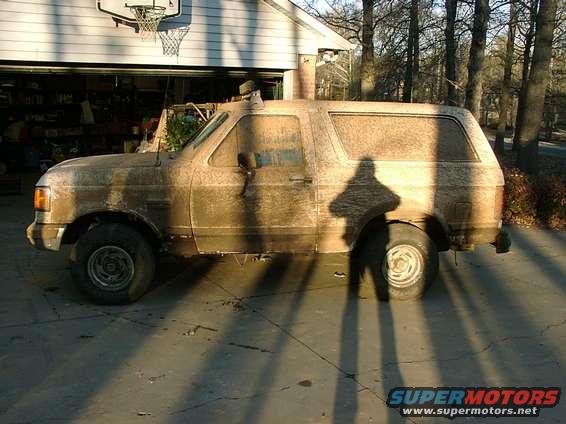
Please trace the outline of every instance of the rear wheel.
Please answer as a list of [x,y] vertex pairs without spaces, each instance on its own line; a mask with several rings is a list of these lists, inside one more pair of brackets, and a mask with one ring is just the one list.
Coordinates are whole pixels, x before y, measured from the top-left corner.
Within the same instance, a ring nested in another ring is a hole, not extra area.
[[151,284],[155,270],[155,259],[152,248],[145,238],[133,228],[120,224],[111,223],[98,225],[82,236],[74,246],[71,255],[71,271],[74,282],[79,289],[97,303],[106,304],[120,304],[135,301],[145,293]]
[[437,276],[438,272],[438,251],[433,241],[421,230],[408,224],[394,223],[381,228],[374,234],[369,236],[359,256],[361,268],[364,272],[363,276],[364,280],[372,282],[375,286],[380,300],[387,300],[391,299],[404,300],[417,299],[423,296]]

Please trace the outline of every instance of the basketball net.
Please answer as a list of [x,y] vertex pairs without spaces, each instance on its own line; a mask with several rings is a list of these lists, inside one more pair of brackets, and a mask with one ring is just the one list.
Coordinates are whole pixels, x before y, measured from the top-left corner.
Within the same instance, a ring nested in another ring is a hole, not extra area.
[[158,32],[162,45],[163,54],[169,56],[178,56],[179,54],[180,45],[187,34],[189,30],[189,26],[180,27]]
[[155,41],[157,29],[164,16],[166,8],[161,6],[149,5],[134,5],[129,7],[131,12],[134,16],[138,25],[140,36],[142,40],[145,40],[152,36]]

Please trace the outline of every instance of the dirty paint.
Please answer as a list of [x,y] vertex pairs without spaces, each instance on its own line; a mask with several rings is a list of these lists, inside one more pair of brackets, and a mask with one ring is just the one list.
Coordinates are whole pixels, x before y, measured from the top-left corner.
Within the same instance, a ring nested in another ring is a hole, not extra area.
[[[85,219],[109,212],[122,215],[144,227],[163,243],[163,248],[177,254],[291,252],[337,252],[350,250],[364,226],[379,215],[391,220],[409,222],[423,229],[433,216],[456,246],[492,242],[496,237],[501,211],[503,176],[493,152],[477,123],[467,110],[452,107],[412,104],[351,102],[267,101],[261,110],[240,102],[220,106],[224,121],[196,149],[188,148],[174,155],[162,153],[158,161],[154,153],[99,156],[66,161],[45,173],[37,185],[52,187],[51,211],[36,213],[36,226],[64,225],[67,233]],[[256,168],[247,171],[238,166],[238,153],[254,154]],[[463,147],[452,147],[455,137],[465,141]],[[388,137],[399,141],[387,146]]]

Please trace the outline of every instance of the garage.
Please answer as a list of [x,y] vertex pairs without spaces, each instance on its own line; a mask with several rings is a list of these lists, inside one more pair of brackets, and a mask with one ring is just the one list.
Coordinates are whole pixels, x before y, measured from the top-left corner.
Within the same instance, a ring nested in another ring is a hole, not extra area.
[[323,51],[348,51],[354,46],[292,3],[286,0],[230,1],[145,0],[131,6],[116,0],[79,0],[71,3],[61,0],[6,0],[0,6],[0,171],[8,175],[29,170],[44,169],[71,157],[134,151],[140,142],[151,137],[164,105],[191,103],[220,103],[237,99],[240,84],[252,79],[264,99],[315,98],[315,77],[317,57]]

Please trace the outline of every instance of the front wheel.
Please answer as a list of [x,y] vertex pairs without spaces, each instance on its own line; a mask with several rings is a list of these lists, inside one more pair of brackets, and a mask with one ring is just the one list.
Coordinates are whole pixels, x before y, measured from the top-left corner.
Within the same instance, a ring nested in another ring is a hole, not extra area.
[[71,255],[71,273],[75,284],[81,291],[97,303],[106,304],[121,304],[135,301],[145,293],[151,284],[155,270],[155,259],[153,251],[150,245],[142,235],[134,229],[122,224],[110,223],[96,226],[81,237],[73,248]]
[[423,296],[437,276],[438,272],[438,252],[434,243],[425,232],[411,225],[398,223],[394,223],[380,229],[368,238],[359,256],[361,268],[364,280],[375,284],[379,299],[384,300],[394,299],[399,300],[417,299]]

